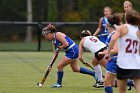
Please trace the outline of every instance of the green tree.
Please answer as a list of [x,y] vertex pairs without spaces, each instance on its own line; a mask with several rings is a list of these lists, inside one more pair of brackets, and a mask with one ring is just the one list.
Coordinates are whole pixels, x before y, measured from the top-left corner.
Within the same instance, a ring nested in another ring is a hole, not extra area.
[[57,1],[59,0],[48,0],[48,21],[52,22],[53,21],[58,21],[57,18],[58,15],[57,10]]
[[0,11],[1,15],[0,16],[0,20],[5,21],[26,21],[26,0],[0,0],[1,4],[0,2]]

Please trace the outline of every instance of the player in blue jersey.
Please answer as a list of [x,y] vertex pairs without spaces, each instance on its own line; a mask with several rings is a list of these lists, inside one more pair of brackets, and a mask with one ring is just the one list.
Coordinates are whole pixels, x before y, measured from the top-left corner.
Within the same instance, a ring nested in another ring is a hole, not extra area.
[[[113,47],[111,51],[111,58],[106,65],[106,73],[105,77],[104,84],[105,93],[113,93],[112,86],[112,82],[114,82],[116,76],[117,66],[116,64],[117,60],[118,46],[116,41],[115,44]],[[109,34],[106,40],[106,44],[109,45],[111,38],[115,32],[117,24],[118,25],[120,25],[121,22],[120,17],[115,15],[112,15],[108,17],[107,30],[108,28]]]
[[[70,65],[74,73],[75,72],[81,73],[83,74],[87,74],[92,76],[95,77],[95,72],[94,72],[82,67],[78,67],[78,59],[77,61],[78,55],[78,47],[73,40],[63,33],[59,32],[56,32],[56,29],[54,25],[49,24],[48,26],[43,28],[42,33],[44,37],[48,40],[51,40],[53,44],[54,48],[54,49],[58,51],[58,50],[63,49],[65,51],[65,55],[59,62],[57,66],[58,70],[57,75],[57,80],[56,84],[53,85],[52,88],[58,88],[62,87],[62,80],[64,72],[63,69],[65,66]],[[57,49],[55,48],[58,47]]]
[[104,17],[101,17],[99,21],[99,25],[97,29],[93,35],[96,36],[99,34],[100,35],[99,39],[104,43],[105,43],[108,33],[108,31],[106,27],[107,19],[111,14],[112,13],[112,9],[109,7],[105,7],[104,10]]

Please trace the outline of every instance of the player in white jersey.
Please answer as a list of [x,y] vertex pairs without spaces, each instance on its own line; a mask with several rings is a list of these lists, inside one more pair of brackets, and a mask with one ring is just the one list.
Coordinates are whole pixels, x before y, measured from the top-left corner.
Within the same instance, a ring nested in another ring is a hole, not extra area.
[[102,73],[101,66],[99,64],[99,60],[104,67],[105,67],[106,61],[107,60],[102,60],[104,56],[105,55],[100,55],[99,57],[98,53],[105,50],[107,47],[107,45],[102,42],[95,36],[91,36],[91,32],[87,30],[85,30],[81,32],[81,38],[82,40],[80,41],[79,48],[79,59],[83,64],[84,62],[82,54],[83,56],[83,52],[84,48],[85,48],[95,55],[95,56],[92,61],[95,71],[96,74],[98,79],[97,82],[94,87],[98,87],[98,86],[95,86],[98,84],[100,88],[101,87],[103,87],[103,82]]
[[131,79],[135,81],[134,82],[137,93],[140,93],[140,29],[138,29],[138,26],[140,26],[140,17],[138,13],[134,10],[129,10],[131,11],[127,11],[125,16],[126,24],[122,25],[123,26],[118,27],[116,32],[112,38],[110,43],[108,51],[108,55],[105,56],[111,55],[110,54],[110,49],[111,51],[113,44],[114,46],[114,42],[118,39],[118,45],[119,49],[117,63],[118,67],[117,70],[118,88],[118,93],[126,93],[126,89],[127,79]]

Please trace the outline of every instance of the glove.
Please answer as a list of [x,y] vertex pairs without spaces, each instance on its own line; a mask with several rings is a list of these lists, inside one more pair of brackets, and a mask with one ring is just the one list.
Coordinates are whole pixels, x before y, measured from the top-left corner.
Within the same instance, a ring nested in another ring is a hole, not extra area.
[[59,52],[60,48],[58,46],[55,51],[55,52]]
[[49,64],[48,69],[49,73],[50,72],[52,68]]

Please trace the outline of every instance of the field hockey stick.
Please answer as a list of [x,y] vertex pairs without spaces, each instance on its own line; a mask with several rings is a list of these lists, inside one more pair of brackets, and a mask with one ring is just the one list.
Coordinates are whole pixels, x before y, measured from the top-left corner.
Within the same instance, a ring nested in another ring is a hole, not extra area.
[[[94,70],[94,67],[92,66],[88,63],[84,61],[83,60],[83,64],[89,67]],[[102,77],[105,78],[105,77],[102,73]]]
[[42,83],[38,83],[36,84],[40,87],[42,87],[49,74],[50,70],[50,67],[51,69],[53,65],[57,57],[58,57],[59,51],[56,51],[49,65],[47,69],[47,71],[44,76],[41,82]]
[[94,68],[88,63],[84,61],[82,63],[86,66],[87,66],[94,70]]

